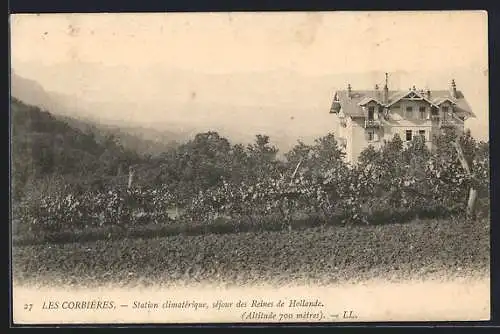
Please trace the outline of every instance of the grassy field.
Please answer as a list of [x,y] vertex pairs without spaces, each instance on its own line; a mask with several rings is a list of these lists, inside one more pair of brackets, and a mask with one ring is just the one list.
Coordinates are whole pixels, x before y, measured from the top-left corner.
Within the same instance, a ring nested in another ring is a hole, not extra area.
[[467,275],[473,272],[488,273],[490,248],[489,233],[489,219],[470,221],[457,219],[453,220],[425,220],[402,224],[343,227],[339,226],[319,227],[291,231],[247,232],[228,234],[211,234],[192,236],[183,235],[151,238],[130,238],[126,239],[62,244],[50,244],[13,247],[13,277],[17,284],[88,286],[115,284],[119,286],[171,284],[203,282],[233,284],[254,284],[259,283],[282,284],[293,281],[309,284],[324,284],[376,278],[401,279],[424,277],[442,271],[452,275]]

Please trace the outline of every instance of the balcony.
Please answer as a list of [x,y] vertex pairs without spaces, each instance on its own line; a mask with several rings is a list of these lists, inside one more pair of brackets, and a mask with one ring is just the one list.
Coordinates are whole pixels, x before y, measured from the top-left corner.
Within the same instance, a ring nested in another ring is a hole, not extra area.
[[370,119],[365,119],[365,128],[377,128],[381,127],[382,124],[381,124],[380,120]]
[[439,124],[439,128],[452,128],[456,126],[457,125],[455,121],[447,119],[441,119],[438,124]]

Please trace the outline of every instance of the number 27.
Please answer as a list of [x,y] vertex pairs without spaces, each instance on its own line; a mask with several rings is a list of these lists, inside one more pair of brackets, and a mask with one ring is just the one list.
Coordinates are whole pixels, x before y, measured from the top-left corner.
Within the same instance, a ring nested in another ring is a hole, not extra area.
[[24,309],[30,311],[32,310],[33,304],[24,304]]

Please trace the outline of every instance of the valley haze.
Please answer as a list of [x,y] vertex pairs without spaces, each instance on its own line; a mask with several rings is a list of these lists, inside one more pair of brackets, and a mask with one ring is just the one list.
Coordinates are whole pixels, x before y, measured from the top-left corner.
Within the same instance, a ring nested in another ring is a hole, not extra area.
[[[414,85],[418,88],[446,89],[453,77],[478,117],[465,123],[475,137],[486,141],[488,137],[488,60],[484,12],[447,13],[443,12],[421,14],[380,12],[375,15],[368,13],[280,13],[254,14],[250,13],[113,15],[100,14],[70,15],[16,15],[11,17],[12,45],[13,95],[27,102],[39,103],[48,95],[50,111],[80,118],[84,117],[116,125],[180,131],[185,138],[203,131],[214,130],[236,142],[251,142],[258,133],[269,135],[282,152],[291,148],[299,139],[309,143],[335,129],[334,120],[329,110],[334,91],[352,85],[353,89],[372,89],[375,84],[382,85],[385,71],[389,73],[390,89],[405,89]],[[419,44],[412,40],[425,40],[425,52],[419,52]],[[447,25],[446,29],[437,29],[436,24],[441,21]],[[391,56],[397,50],[407,50],[398,56]],[[443,54],[445,59],[439,60],[438,54]],[[39,86],[31,91],[27,86]]]

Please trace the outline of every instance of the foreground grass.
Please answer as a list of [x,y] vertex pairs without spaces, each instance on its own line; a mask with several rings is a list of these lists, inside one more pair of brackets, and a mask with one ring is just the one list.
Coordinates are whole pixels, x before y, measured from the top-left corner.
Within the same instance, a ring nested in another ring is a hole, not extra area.
[[127,286],[137,284],[148,286],[172,282],[236,282],[240,284],[266,282],[281,284],[291,281],[302,281],[306,283],[317,284],[385,277],[392,279],[404,279],[408,277],[420,277],[442,271],[453,274],[489,271],[489,220],[470,221],[460,220],[426,220],[404,224],[342,227],[338,226],[322,227],[291,231],[265,231],[257,233],[244,232],[236,234],[212,234],[193,236],[176,236],[145,239],[141,238],[64,244],[20,246],[13,246],[13,279],[20,284],[89,286],[109,283]]

